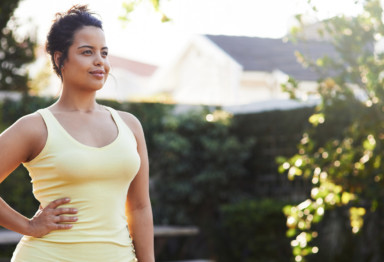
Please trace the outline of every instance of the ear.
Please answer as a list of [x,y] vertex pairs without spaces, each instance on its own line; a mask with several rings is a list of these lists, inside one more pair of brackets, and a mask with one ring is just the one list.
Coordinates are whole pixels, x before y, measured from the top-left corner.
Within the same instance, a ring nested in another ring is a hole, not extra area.
[[62,52],[56,51],[54,54],[54,60],[55,64],[59,70],[61,70],[60,65],[60,59],[62,56]]

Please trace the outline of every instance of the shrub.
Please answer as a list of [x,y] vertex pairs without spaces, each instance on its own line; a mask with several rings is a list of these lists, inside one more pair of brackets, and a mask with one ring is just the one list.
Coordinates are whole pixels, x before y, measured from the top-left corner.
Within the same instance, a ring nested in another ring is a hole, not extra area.
[[290,242],[285,236],[286,229],[285,222],[285,217],[282,211],[283,206],[287,203],[282,201],[270,199],[259,199],[255,200],[248,200],[221,206],[220,211],[220,218],[217,229],[216,240],[218,244],[217,254],[220,262],[234,261],[251,262],[259,261],[268,262],[286,261],[290,254]]

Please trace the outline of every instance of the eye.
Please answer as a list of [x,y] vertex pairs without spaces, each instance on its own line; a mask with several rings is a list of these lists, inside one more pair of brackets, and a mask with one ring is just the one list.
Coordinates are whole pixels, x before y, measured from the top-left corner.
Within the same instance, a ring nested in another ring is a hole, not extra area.
[[86,50],[82,52],[82,54],[87,55],[91,55],[92,53],[92,51],[90,50]]
[[107,57],[108,55],[108,51],[102,51],[101,53],[103,57]]

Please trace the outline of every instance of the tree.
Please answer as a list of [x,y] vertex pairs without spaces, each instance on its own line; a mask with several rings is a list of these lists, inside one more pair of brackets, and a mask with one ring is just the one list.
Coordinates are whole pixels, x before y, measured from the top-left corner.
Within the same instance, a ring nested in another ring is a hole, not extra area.
[[[295,261],[313,260],[318,261],[312,254],[320,253],[325,250],[325,261],[384,261],[384,235],[382,234],[384,227],[384,175],[383,169],[384,153],[384,80],[384,54],[379,45],[384,36],[384,25],[382,20],[383,10],[379,0],[361,0],[365,10],[354,17],[339,16],[320,22],[318,30],[319,36],[332,43],[339,56],[335,57],[326,56],[315,61],[303,55],[299,55],[299,59],[306,65],[318,71],[319,77],[317,90],[322,102],[316,107],[315,112],[308,120],[313,124],[303,135],[301,142],[298,146],[298,153],[290,158],[282,161],[281,169],[286,171],[291,180],[300,175],[312,182],[312,189],[309,198],[295,206],[287,206],[284,210],[287,216],[288,236],[294,237],[291,243]],[[293,79],[282,86],[294,96],[300,85]],[[296,28],[296,40],[301,40],[300,28]],[[299,22],[302,17],[298,16]]]
[[[304,57],[300,57],[307,65],[316,69],[320,76],[317,87],[317,92],[321,98],[321,102],[316,108],[315,112],[308,120],[313,124],[303,135],[297,154],[290,158],[282,161],[281,169],[285,170],[291,179],[301,175],[313,183],[310,198],[295,206],[287,206],[284,210],[287,216],[288,236],[294,237],[291,243],[296,261],[317,261],[315,256],[307,256],[321,251],[321,245],[329,255],[326,261],[383,261],[384,229],[384,116],[384,54],[379,45],[384,36],[383,9],[379,0],[365,0],[363,12],[354,17],[338,16],[321,22],[319,34],[330,41],[338,53],[337,57],[324,57],[316,61],[311,61]],[[283,86],[293,94],[300,86],[292,79]],[[321,228],[329,230],[332,239],[325,235],[321,235]],[[345,224],[342,217],[347,217],[349,222]]]
[[35,58],[34,52],[35,44],[34,40],[30,37],[27,37],[23,39],[19,39],[14,35],[13,31],[17,26],[15,22],[12,18],[13,12],[17,8],[19,1],[11,0],[5,0],[0,2],[0,90],[15,91],[21,91],[25,93],[29,90],[27,85],[28,77],[27,71],[25,67],[28,63],[32,62]]

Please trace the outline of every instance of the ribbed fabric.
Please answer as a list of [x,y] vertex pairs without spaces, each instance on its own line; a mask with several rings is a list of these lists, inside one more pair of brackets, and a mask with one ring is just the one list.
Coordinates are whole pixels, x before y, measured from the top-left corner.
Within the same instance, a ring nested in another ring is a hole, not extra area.
[[59,207],[73,207],[78,209],[78,220],[70,230],[59,230],[53,231],[41,238],[24,236],[18,245],[13,255],[12,262],[35,262],[58,261],[84,262],[88,261],[97,262],[126,262],[135,261],[134,251],[127,225],[127,219],[125,213],[125,203],[129,186],[139,169],[140,165],[140,158],[138,154],[136,140],[132,132],[114,109],[106,107],[110,112],[118,129],[118,134],[115,140],[106,146],[99,148],[85,145],[76,140],[64,129],[51,112],[47,109],[38,110],[45,122],[48,132],[46,144],[40,154],[30,162],[24,164],[29,172],[33,186],[33,194],[43,207],[54,200],[65,197],[71,197],[71,203]]

